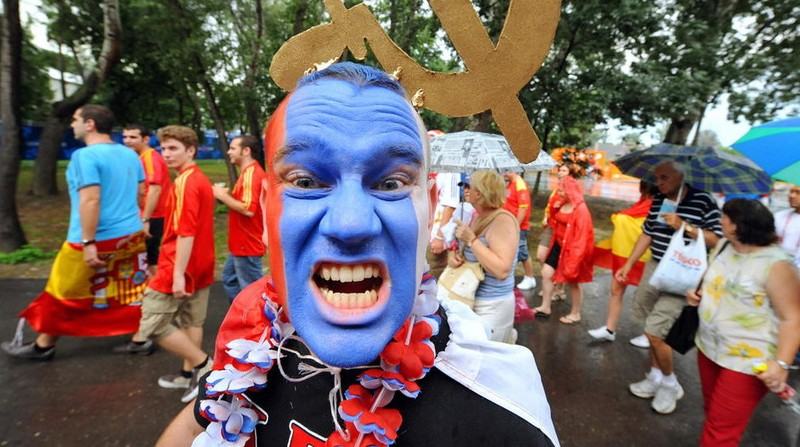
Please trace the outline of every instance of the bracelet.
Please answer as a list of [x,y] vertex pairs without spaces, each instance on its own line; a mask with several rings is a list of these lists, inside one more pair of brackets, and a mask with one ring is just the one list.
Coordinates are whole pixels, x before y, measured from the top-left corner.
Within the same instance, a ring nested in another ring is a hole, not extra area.
[[142,218],[141,221],[143,223],[147,223],[151,220],[148,218]]
[[96,244],[96,240],[94,239],[89,239],[87,240],[83,240],[81,241],[81,245],[84,246],[92,245]]
[[775,361],[782,369],[786,370],[797,369],[798,367],[791,365],[790,365],[785,362],[781,360],[776,359]]

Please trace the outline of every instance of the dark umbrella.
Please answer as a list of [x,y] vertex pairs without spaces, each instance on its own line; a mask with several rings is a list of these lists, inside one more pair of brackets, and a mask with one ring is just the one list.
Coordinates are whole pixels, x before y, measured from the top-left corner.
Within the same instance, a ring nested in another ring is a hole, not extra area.
[[749,159],[735,153],[709,147],[697,147],[681,146],[662,143],[644,150],[632,152],[618,159],[614,162],[624,174],[650,181],[654,181],[653,170],[656,165],[667,160],[673,160],[682,164],[685,168],[686,174],[685,181],[692,186],[703,191],[731,194],[762,194],[770,192],[772,183],[769,175]]

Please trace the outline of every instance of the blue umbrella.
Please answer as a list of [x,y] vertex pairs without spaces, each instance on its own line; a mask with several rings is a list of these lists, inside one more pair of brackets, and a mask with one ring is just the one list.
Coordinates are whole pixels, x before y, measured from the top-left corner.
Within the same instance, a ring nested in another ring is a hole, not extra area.
[[770,122],[753,128],[733,145],[735,149],[752,160],[775,179],[800,184],[800,117]]
[[663,161],[673,160],[682,164],[686,171],[685,181],[692,186],[703,191],[727,194],[761,194],[770,192],[772,183],[770,176],[749,159],[736,154],[709,147],[692,147],[667,144],[659,144],[647,149],[630,153],[618,159],[614,162],[624,174],[653,182],[653,168]]

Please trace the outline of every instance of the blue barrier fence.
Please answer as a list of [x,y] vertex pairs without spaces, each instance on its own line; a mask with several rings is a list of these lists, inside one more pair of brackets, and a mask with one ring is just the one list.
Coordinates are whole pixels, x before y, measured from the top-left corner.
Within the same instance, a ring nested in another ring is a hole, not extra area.
[[[35,160],[38,153],[40,139],[42,130],[42,126],[22,125],[22,135],[24,143],[23,155],[22,156],[23,160]],[[203,140],[198,148],[197,159],[222,159],[223,155],[218,148],[218,139],[216,131],[210,130],[203,131]],[[75,139],[71,128],[64,133],[59,151],[58,158],[62,160],[69,160],[74,152],[85,145],[84,143]],[[112,139],[117,142],[122,143],[122,135],[121,131],[114,131],[112,134]],[[158,141],[153,135],[149,145],[160,150]],[[230,134],[227,138],[232,139],[235,135]]]

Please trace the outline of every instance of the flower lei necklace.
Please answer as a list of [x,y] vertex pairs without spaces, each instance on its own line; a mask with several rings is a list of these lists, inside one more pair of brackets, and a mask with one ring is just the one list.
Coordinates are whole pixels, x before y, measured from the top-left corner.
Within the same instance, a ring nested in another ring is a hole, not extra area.
[[[411,315],[396,333],[380,354],[380,368],[370,367],[357,376],[358,383],[352,385],[342,394],[341,387],[340,368],[326,365],[321,369],[301,362],[298,368],[302,377],[292,379],[284,371],[280,362],[284,349],[302,358],[325,364],[312,355],[302,355],[283,346],[288,339],[303,340],[293,334],[294,330],[283,309],[276,305],[267,293],[262,293],[263,311],[268,323],[259,340],[236,339],[226,344],[226,353],[247,369],[240,369],[227,363],[222,370],[213,370],[206,380],[206,396],[212,398],[202,400],[199,406],[201,415],[211,423],[194,441],[192,447],[242,447],[247,443],[258,424],[266,425],[269,416],[246,395],[246,391],[258,391],[267,387],[267,375],[276,362],[283,377],[292,382],[302,381],[324,372],[334,374],[334,386],[329,395],[335,431],[327,438],[326,447],[377,447],[393,445],[403,418],[398,410],[386,408],[397,392],[414,399],[422,391],[416,382],[423,378],[434,364],[436,350],[430,338],[439,332],[440,319],[436,314],[437,307],[435,279],[427,272],[423,276]],[[344,422],[344,429],[340,423],[337,414]],[[254,408],[262,414],[261,419]]]

